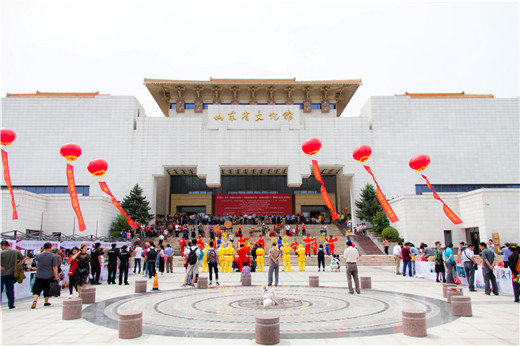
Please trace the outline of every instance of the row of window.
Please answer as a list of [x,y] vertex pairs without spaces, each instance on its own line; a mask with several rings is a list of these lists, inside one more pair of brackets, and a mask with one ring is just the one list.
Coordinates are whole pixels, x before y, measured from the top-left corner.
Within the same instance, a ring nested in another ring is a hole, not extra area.
[[[68,194],[68,188],[65,184],[65,186],[12,186],[13,190],[22,190],[34,193],[41,194]],[[90,188],[89,186],[76,186],[76,191],[78,195],[89,196]],[[7,190],[7,186],[2,185],[1,190]]]
[[[439,193],[444,192],[459,192],[457,193],[467,192],[483,188],[520,188],[520,184],[449,184],[439,184],[431,186]],[[426,184],[416,184],[415,188],[416,192],[416,195],[422,195],[422,193],[431,193],[431,191]]]
[[[201,179],[194,175],[171,175],[170,194],[309,194],[320,193],[321,184],[312,176],[306,179],[302,179],[302,185],[297,188],[292,188],[287,186],[287,176],[283,175],[268,175],[264,176],[250,175],[223,175],[221,178],[221,187],[217,188],[208,188],[205,179]],[[336,189],[336,176],[332,175],[323,175],[324,184],[329,192],[335,193]]]
[[[195,104],[193,103],[185,103],[185,109],[190,110],[194,110],[195,108]],[[323,107],[321,107],[321,103],[313,103],[312,105],[312,109],[315,110],[319,110]],[[176,109],[176,105],[177,104],[174,103],[170,104],[170,109]],[[208,109],[209,103],[204,103],[203,105],[203,109]],[[300,109],[303,109],[303,104],[301,103],[295,103],[294,105],[298,105]],[[334,104],[330,104],[330,109],[335,109],[335,105]],[[220,105],[231,105],[231,103],[223,103]],[[267,105],[267,103],[258,103],[258,105]],[[247,103],[240,103],[240,105],[250,105]],[[276,104],[279,105],[286,105],[284,104]]]

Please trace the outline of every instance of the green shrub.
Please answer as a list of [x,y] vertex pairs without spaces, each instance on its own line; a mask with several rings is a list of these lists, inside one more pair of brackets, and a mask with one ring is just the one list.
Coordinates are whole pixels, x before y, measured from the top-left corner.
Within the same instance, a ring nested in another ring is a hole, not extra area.
[[390,226],[388,226],[382,231],[381,235],[386,238],[390,241],[398,241],[400,240],[399,236],[399,232],[394,228]]
[[378,211],[375,215],[373,219],[374,228],[373,226],[374,232],[381,233],[385,228],[389,227],[390,223],[386,215],[383,211]]

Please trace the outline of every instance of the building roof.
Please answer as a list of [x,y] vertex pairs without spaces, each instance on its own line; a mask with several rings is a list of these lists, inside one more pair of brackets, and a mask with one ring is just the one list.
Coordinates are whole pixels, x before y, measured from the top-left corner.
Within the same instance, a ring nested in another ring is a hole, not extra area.
[[99,91],[93,92],[45,92],[35,91],[37,92],[32,94],[30,93],[19,94],[13,93],[7,93],[6,97],[19,98],[93,98],[97,96],[110,96],[107,94],[100,94]]
[[467,94],[466,95],[464,91],[460,93],[411,93],[405,92],[405,94],[395,94],[395,96],[408,96],[411,98],[494,98],[494,95],[490,94]]
[[169,116],[170,103],[175,103],[178,98],[188,102],[194,102],[189,100],[202,99],[204,103],[211,103],[217,100],[227,102],[233,99],[248,100],[264,100],[273,99],[279,102],[284,102],[288,100],[300,100],[309,99],[316,103],[326,99],[336,104],[337,116],[341,114],[359,86],[362,84],[361,79],[335,80],[297,81],[296,78],[284,79],[230,79],[210,78],[209,81],[154,79],[145,78],[144,83],[158,104],[165,116]]

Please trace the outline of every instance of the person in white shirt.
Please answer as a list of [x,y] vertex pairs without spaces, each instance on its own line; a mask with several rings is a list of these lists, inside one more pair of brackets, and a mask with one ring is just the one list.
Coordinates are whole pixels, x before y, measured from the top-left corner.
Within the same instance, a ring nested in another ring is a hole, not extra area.
[[476,290],[474,286],[475,273],[475,269],[476,261],[474,257],[474,244],[468,244],[468,247],[462,250],[460,256],[465,270],[469,288],[469,291],[475,292]]
[[[189,285],[194,287],[195,280],[198,273],[198,260],[200,256],[200,249],[197,245],[197,240],[192,238],[191,246],[185,248],[184,255],[188,261],[188,265],[184,282],[183,286]],[[193,257],[189,255],[192,251],[195,256],[193,262],[191,261]],[[193,275],[190,283],[187,282],[190,275]]]
[[143,251],[139,244],[137,244],[134,250],[134,268],[133,272],[136,273],[136,270],[138,267],[139,271],[139,275],[141,272],[141,263],[142,255]]
[[393,249],[394,260],[396,268],[396,275],[401,275],[400,268],[400,264],[402,255],[401,250],[402,252],[402,242],[399,242]]
[[352,241],[346,241],[347,248],[345,249],[344,256],[346,260],[346,271],[348,287],[350,295],[355,293],[352,286],[352,276],[354,279],[356,294],[360,294],[360,288],[358,275],[357,260],[360,256],[358,250],[352,246]]

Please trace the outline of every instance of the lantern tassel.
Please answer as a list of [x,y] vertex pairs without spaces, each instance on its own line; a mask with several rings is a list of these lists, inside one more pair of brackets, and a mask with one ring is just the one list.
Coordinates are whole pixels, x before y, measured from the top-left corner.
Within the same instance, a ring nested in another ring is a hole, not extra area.
[[115,198],[109,189],[106,183],[107,182],[99,182],[100,187],[103,192],[110,196],[112,202],[117,209],[124,215],[128,222],[131,228],[136,229],[138,228],[136,224],[134,223]]
[[447,205],[440,197],[436,192],[430,183],[427,177],[426,176],[421,174],[421,175],[425,180],[429,189],[433,192],[433,197],[438,200],[443,204],[443,210],[447,217],[455,224],[461,224],[463,221],[459,218],[457,216]]
[[316,160],[312,160],[314,175],[316,180],[321,183],[321,188],[320,190],[323,200],[325,204],[332,212],[332,218],[333,220],[337,220],[339,218],[337,213],[331,201],[324,184],[320,171],[318,164]]
[[68,189],[71,200],[72,207],[77,217],[80,232],[86,230],[86,228],[82,215],[76,191],[74,175],[73,166],[67,163],[67,179]]
[[399,221],[399,220],[393,210],[384,196],[384,195],[378,184],[374,175],[369,166],[364,165],[364,167],[367,171],[372,177],[377,189],[376,192],[376,196],[381,206],[391,222],[395,222]]
[[18,218],[14,196],[12,188],[10,174],[9,170],[8,157],[7,152],[2,149],[1,151],[3,167],[4,169],[4,179],[11,196],[11,203],[13,211],[12,216],[12,220],[17,220]]

